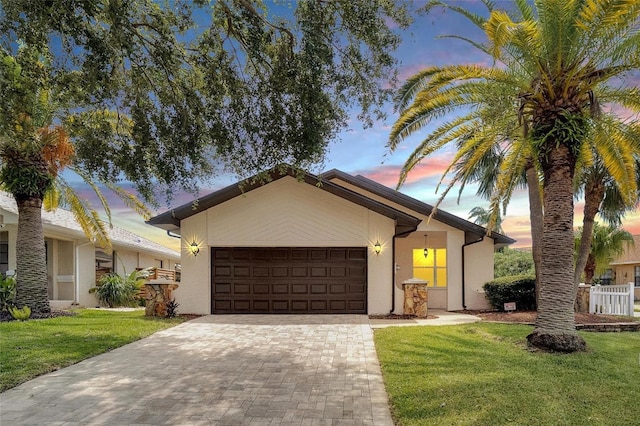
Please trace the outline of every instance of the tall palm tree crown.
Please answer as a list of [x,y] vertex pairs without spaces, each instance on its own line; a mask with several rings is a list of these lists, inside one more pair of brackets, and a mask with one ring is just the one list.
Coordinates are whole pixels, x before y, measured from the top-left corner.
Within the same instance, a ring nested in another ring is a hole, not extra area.
[[515,0],[515,11],[498,10],[490,1],[484,1],[488,9],[488,18],[474,14],[463,8],[439,1],[429,2],[427,10],[441,6],[462,14],[483,30],[487,38],[485,43],[458,36],[489,55],[494,61],[494,66],[460,65],[427,68],[410,78],[396,95],[396,108],[401,113],[390,134],[389,148],[393,150],[407,137],[446,113],[459,112],[426,136],[404,164],[400,179],[400,185],[414,166],[427,156],[450,143],[458,143],[458,151],[445,175],[454,174],[441,198],[457,183],[465,183],[483,157],[497,148],[502,154],[492,198],[492,210],[508,202],[528,163],[534,162],[541,175],[544,212],[541,245],[540,295],[536,327],[528,339],[531,346],[567,352],[585,349],[584,341],[576,334],[573,311],[573,215],[574,177],[577,165],[582,167],[591,163],[596,153],[610,176],[616,181],[621,196],[629,202],[637,198],[636,163],[633,158],[639,152],[638,121],[624,120],[612,113],[601,116],[602,105],[613,111],[615,105],[636,113],[640,111],[640,88],[625,84],[625,79],[640,69],[640,3],[636,0],[536,0],[532,5],[525,0]]

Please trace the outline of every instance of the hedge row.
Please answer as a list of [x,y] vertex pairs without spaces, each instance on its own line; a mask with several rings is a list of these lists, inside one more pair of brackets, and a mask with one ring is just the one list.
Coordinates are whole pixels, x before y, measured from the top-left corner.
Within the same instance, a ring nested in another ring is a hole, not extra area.
[[485,295],[494,309],[504,311],[504,303],[515,302],[517,310],[536,310],[535,281],[535,277],[531,276],[522,275],[520,276],[509,276],[498,278],[484,284]]

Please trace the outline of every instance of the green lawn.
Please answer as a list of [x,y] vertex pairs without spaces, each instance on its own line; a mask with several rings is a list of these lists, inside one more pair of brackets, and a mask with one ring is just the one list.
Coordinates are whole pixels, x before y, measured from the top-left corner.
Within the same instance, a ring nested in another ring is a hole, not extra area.
[[533,328],[519,325],[481,323],[461,326],[425,327],[394,327],[375,331],[375,341],[395,421],[400,425],[498,425],[502,424],[525,425],[637,425],[640,418],[640,333],[582,333],[589,347],[589,352],[569,355],[533,353],[526,350],[525,337]]
[[123,312],[92,310],[78,310],[76,316],[60,317],[41,320],[31,320],[24,322],[0,322],[0,392],[8,389],[37,376],[78,362],[82,360],[113,349],[149,335],[159,330],[173,326],[183,321],[181,318],[163,319],[144,317],[144,311]]

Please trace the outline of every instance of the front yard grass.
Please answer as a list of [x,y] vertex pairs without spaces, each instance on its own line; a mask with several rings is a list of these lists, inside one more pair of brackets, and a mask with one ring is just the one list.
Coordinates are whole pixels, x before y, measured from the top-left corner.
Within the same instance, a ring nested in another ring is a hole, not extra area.
[[145,317],[141,310],[127,312],[92,310],[76,310],[77,315],[22,322],[0,322],[0,392],[6,390],[35,377],[78,362],[85,359],[116,348],[147,336],[157,331],[176,325],[184,320],[180,318],[164,319]]
[[532,330],[531,326],[481,323],[458,326],[424,327],[392,327],[375,331],[375,342],[395,422],[400,425],[498,425],[503,424],[526,425],[637,425],[640,418],[640,379],[640,332],[611,333],[581,333],[588,345],[588,352],[568,355],[528,352],[525,337]]

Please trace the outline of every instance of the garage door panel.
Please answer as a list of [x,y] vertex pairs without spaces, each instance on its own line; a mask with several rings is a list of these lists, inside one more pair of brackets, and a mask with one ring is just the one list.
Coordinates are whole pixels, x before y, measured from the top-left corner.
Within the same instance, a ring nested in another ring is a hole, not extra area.
[[251,310],[251,300],[247,299],[237,299],[232,301],[233,303],[233,309],[237,312],[243,312],[241,311],[250,312]]
[[232,268],[229,266],[216,266],[214,269],[214,276],[217,277],[231,277],[232,275]]
[[232,305],[230,300],[222,300],[218,299],[214,301],[214,311],[228,311],[232,310]]
[[291,269],[291,277],[297,277],[295,278],[302,277],[307,277],[309,272],[308,268],[305,266],[292,266]]
[[327,285],[325,284],[311,284],[310,287],[310,293],[314,295],[322,294],[326,294],[327,292]]
[[359,248],[357,249],[348,249],[347,252],[347,256],[349,260],[359,260],[366,261],[367,255],[367,251]]
[[291,289],[291,293],[294,294],[308,294],[309,288],[310,287],[306,284],[292,284]]
[[308,250],[306,249],[291,249],[290,256],[291,261],[300,260],[306,261],[308,258]]
[[295,313],[305,313],[309,312],[309,304],[308,300],[292,300],[291,303],[291,311]]
[[251,284],[247,283],[239,283],[235,282],[233,286],[233,294],[236,295],[246,295],[251,294]]
[[329,303],[329,309],[332,311],[337,312],[341,312],[346,311],[347,302],[344,300],[330,300]]
[[290,293],[289,286],[288,284],[284,284],[280,283],[281,284],[271,284],[271,293],[274,294],[288,294]]
[[345,294],[346,292],[346,284],[342,283],[340,284],[330,284],[329,289],[330,294]]
[[273,312],[280,313],[287,313],[290,309],[290,307],[289,300],[273,300],[271,304],[272,310]]
[[347,292],[351,294],[360,294],[364,292],[365,290],[365,285],[363,284],[349,284],[348,286],[348,290]]
[[345,249],[333,249],[329,250],[329,258],[332,260],[345,260],[347,255],[347,250]]
[[259,277],[257,278],[264,277],[269,277],[269,268],[268,266],[264,266],[258,267],[259,266],[254,266],[252,270],[253,276],[254,277]]
[[222,295],[229,294],[231,294],[231,283],[216,283],[214,289],[215,293]]
[[251,275],[250,267],[248,266],[234,266],[233,271],[234,278],[235,277],[250,277]]
[[212,255],[215,260],[220,260],[229,259],[231,256],[231,251],[226,249],[218,249]]
[[270,293],[269,288],[269,284],[265,283],[257,283],[252,286],[253,292],[253,294],[258,295],[267,295]]
[[227,250],[232,250],[231,258],[235,261],[242,261],[242,260],[246,261],[251,260],[253,254],[251,249],[245,248],[236,248],[234,249],[229,249]]
[[347,310],[350,311],[366,311],[366,305],[364,301],[354,300],[349,300],[348,303]]
[[310,249],[309,252],[309,260],[326,260],[327,258],[327,253],[326,249]]
[[289,275],[289,268],[286,266],[276,266],[271,268],[271,277],[288,277]]
[[366,276],[366,271],[365,267],[357,266],[355,267],[349,267],[348,271],[348,275],[351,277],[362,277]]
[[310,311],[313,312],[325,312],[328,310],[327,301],[325,300],[311,300],[310,303]]
[[330,270],[330,276],[333,277],[346,277],[347,275],[346,267],[342,266],[338,267],[331,267]]
[[358,248],[212,248],[212,313],[366,313],[366,280],[367,248]]

